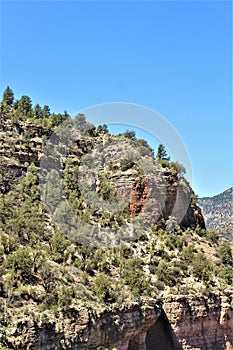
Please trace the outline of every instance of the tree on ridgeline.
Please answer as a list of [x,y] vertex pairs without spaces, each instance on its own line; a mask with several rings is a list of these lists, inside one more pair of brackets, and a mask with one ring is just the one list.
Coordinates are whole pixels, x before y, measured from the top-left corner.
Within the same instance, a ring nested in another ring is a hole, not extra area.
[[81,134],[88,134],[94,137],[96,130],[95,126],[91,123],[88,123],[84,114],[80,113],[78,113],[75,117],[74,122],[74,126],[78,129]]
[[42,110],[41,106],[37,103],[34,108],[33,111],[34,117],[39,119],[40,118],[42,117]]
[[157,156],[155,157],[159,160],[163,160],[168,161],[170,160],[170,157],[169,157],[165,148],[163,144],[160,144],[158,147]]
[[123,133],[118,135],[121,136],[122,136],[126,138],[131,140],[135,140],[136,136],[136,132],[133,130],[128,130],[128,129]]
[[97,130],[97,134],[108,134],[109,132],[108,128],[106,124],[102,124],[104,125],[98,125]]
[[23,96],[22,96],[20,100],[19,100],[14,103],[14,107],[18,116],[29,117],[29,118],[32,117],[33,113],[32,106],[32,102],[30,97],[25,95]]
[[12,90],[8,85],[5,91],[4,90],[3,96],[2,103],[6,105],[11,106],[13,105],[14,98],[14,94]]
[[50,111],[50,109],[48,105],[44,105],[44,106],[41,113],[41,117],[44,118],[49,118],[51,114]]

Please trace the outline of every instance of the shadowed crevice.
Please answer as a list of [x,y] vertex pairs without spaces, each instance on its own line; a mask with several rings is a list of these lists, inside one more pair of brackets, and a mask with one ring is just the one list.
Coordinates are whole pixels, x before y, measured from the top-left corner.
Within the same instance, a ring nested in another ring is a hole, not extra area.
[[170,324],[168,320],[164,311],[163,310],[161,315],[151,328],[149,330],[146,337],[146,349],[149,350],[177,350],[181,349],[181,348],[178,342]]

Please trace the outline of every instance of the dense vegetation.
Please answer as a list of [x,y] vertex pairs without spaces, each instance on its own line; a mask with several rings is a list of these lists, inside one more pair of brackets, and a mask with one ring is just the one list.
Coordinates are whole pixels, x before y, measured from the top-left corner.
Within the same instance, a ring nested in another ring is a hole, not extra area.
[[[133,301],[151,297],[156,298],[166,293],[183,294],[207,293],[216,289],[225,289],[233,284],[232,259],[231,249],[227,241],[219,246],[218,235],[214,230],[206,232],[198,227],[194,230],[188,228],[185,232],[178,227],[169,232],[155,224],[140,239],[111,248],[98,248],[82,245],[64,236],[51,221],[40,197],[38,182],[38,167],[32,162],[26,162],[21,165],[24,171],[17,181],[13,182],[0,193],[0,273],[1,277],[0,290],[0,329],[2,344],[13,319],[28,315],[36,320],[46,320],[50,314],[56,315],[60,313],[69,318],[72,310],[83,306],[96,308],[121,306],[129,304]],[[60,114],[51,114],[49,106],[40,107],[37,103],[33,108],[31,100],[27,95],[15,102],[12,89],[6,88],[1,105],[1,123],[19,124],[23,128],[30,124],[38,124],[48,129],[53,128],[70,116],[66,113]],[[68,158],[63,173],[63,181],[66,194],[75,212],[85,220],[93,220],[102,225],[114,226],[130,219],[129,209],[122,210],[120,215],[110,216],[105,213],[98,215],[89,208],[84,198],[79,192],[77,177],[78,168],[77,161],[80,149],[75,148],[76,157]],[[76,122],[83,135],[95,140],[108,133],[106,125],[96,127],[88,123],[83,115],[77,115]],[[164,170],[183,175],[184,169],[180,164],[170,162],[164,146],[160,145],[157,156]],[[107,175],[101,175],[101,187],[99,195],[103,200],[114,198],[114,189]],[[133,139],[140,146],[146,147],[147,153],[152,155],[153,151],[144,140],[137,140],[134,131],[128,131],[116,137]],[[123,173],[137,165],[133,162],[128,160],[121,163],[116,171]],[[22,144],[20,148],[31,147],[32,139],[30,133],[21,135]],[[9,159],[2,152],[1,159],[1,176],[4,181],[4,168],[8,166]],[[1,135],[2,149],[15,137],[7,135],[2,131]],[[46,138],[43,134],[34,146],[42,150]],[[194,194],[191,201],[196,202]],[[108,135],[114,139],[116,136]]]

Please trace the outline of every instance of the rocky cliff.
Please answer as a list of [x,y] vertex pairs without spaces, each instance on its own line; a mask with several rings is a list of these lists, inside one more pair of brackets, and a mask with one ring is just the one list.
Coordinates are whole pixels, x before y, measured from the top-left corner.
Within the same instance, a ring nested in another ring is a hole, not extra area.
[[[72,349],[89,350],[93,349],[144,350],[209,350],[232,349],[233,314],[230,284],[232,280],[229,263],[225,266],[219,259],[217,248],[205,239],[205,224],[200,208],[191,200],[192,190],[187,182],[179,173],[174,165],[168,163],[152,172],[150,149],[139,149],[144,158],[141,164],[136,153],[126,155],[115,151],[117,137],[112,135],[92,134],[84,135],[76,140],[68,156],[68,165],[57,161],[56,156],[44,155],[45,162],[52,170],[59,163],[62,167],[65,191],[77,214],[88,222],[95,221],[100,225],[113,227],[137,218],[142,212],[149,224],[147,232],[128,243],[111,248],[91,248],[66,238],[54,227],[50,214],[45,212],[39,196],[37,174],[46,141],[53,131],[38,125],[36,121],[24,119],[13,121],[10,115],[1,114],[0,131],[0,211],[0,276],[0,349],[33,349],[38,350]],[[92,208],[79,190],[76,171],[82,168],[82,158],[104,144],[112,162],[101,168],[97,178],[91,171],[88,180],[96,195],[104,199],[119,198],[125,203],[127,210],[114,216],[102,214]],[[176,217],[180,218],[180,229],[177,225]],[[56,194],[57,188],[52,187],[52,194]],[[120,146],[127,142],[120,138]],[[134,140],[133,148],[139,144]],[[68,215],[63,209],[62,215]]]
[[232,336],[233,332],[233,319],[232,298],[230,297],[212,295],[208,297],[199,297],[195,296],[187,298],[183,296],[173,297],[172,296],[165,301],[164,305],[164,309],[167,315],[182,349],[199,349],[203,350],[212,349],[218,350],[223,349],[232,349],[233,344],[233,340]]
[[15,325],[11,330],[11,334],[6,337],[6,342],[10,348],[21,349],[53,350],[58,349],[86,350],[97,349],[138,350],[212,350],[232,349],[233,339],[233,315],[232,300],[230,296],[220,297],[213,294],[208,297],[188,296],[170,296],[162,301],[150,300],[141,305],[135,303],[126,309],[112,311],[105,310],[97,314],[89,310],[73,310],[72,318],[68,322],[64,322],[61,315],[56,319],[38,323],[29,319],[25,319]]

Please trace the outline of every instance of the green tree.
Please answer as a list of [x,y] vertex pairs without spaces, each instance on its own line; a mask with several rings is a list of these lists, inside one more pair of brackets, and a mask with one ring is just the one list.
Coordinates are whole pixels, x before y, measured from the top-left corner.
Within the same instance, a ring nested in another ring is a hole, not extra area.
[[70,244],[70,243],[63,234],[58,231],[55,231],[51,238],[49,243],[50,247],[51,254],[54,261],[59,262],[63,262],[66,258],[65,254],[64,256],[65,251],[68,247]]
[[51,267],[47,261],[46,261],[40,266],[39,271],[39,273],[41,280],[43,286],[47,294],[48,293],[53,292],[56,286],[56,278],[54,270]]
[[233,270],[231,266],[227,265],[225,266],[223,267],[225,268],[220,269],[220,273],[219,274],[222,279],[229,285],[233,286]]
[[33,260],[32,252],[31,248],[27,247],[20,247],[15,251],[7,256],[6,262],[5,263],[6,267],[13,270],[17,275],[23,279],[23,280],[28,279],[32,276],[33,266],[34,261]]
[[124,259],[121,263],[123,268],[122,269],[122,276],[126,284],[127,284],[131,287],[133,295],[136,297],[143,294],[144,293],[149,293],[150,291],[150,286],[147,280],[146,279],[145,274],[143,270],[143,260],[139,258],[132,258],[128,259]]
[[33,113],[35,118],[41,118],[42,114],[42,109],[40,105],[38,104],[36,104],[34,108]]
[[10,87],[8,85],[7,87],[3,94],[3,101],[2,99],[3,104],[5,104],[9,106],[12,106],[14,99],[14,94]]
[[92,124],[87,122],[86,117],[84,114],[78,113],[80,114],[77,114],[74,120],[74,125],[78,130],[81,134],[88,134],[91,136],[95,136],[96,134],[96,127]]
[[219,251],[220,258],[221,260],[224,265],[228,265],[232,266],[233,264],[232,257],[232,253],[230,244],[227,242],[225,242],[220,246]]
[[193,192],[192,191],[191,198],[191,204],[193,205],[197,205],[198,201],[198,195]]
[[139,147],[140,153],[143,157],[145,155],[154,156],[154,151],[149,145],[147,141],[143,139],[137,139],[139,140],[135,141],[135,145],[138,147]]
[[101,195],[104,200],[112,200],[114,197],[114,187],[110,184],[106,178],[105,177],[101,183],[100,187],[100,191],[99,194]]
[[106,301],[111,301],[111,297],[110,293],[111,287],[111,283],[109,277],[103,273],[98,273],[100,274],[95,277],[94,282],[93,291],[101,301],[108,302]]
[[178,162],[172,162],[170,165],[172,170],[173,170],[177,173],[182,176],[186,173],[186,170],[184,166]]
[[31,200],[35,199],[39,199],[39,191],[37,187],[38,181],[38,173],[37,175],[38,170],[34,163],[31,163],[29,166],[25,177],[21,179],[20,184],[20,188],[24,194],[29,195]]
[[164,160],[169,161],[170,159],[170,158],[167,154],[167,152],[163,144],[159,144],[157,152],[157,154],[156,158],[159,160]]
[[219,232],[215,230],[211,229],[213,230],[207,230],[206,233],[207,240],[212,244],[218,244],[219,234]]
[[194,255],[193,249],[194,251],[193,245],[189,244],[191,245],[185,246],[183,247],[182,252],[182,257],[184,261],[187,265],[188,268],[188,265],[192,262]]
[[23,95],[20,100],[17,101],[17,104],[15,104],[15,108],[17,109],[17,113],[18,115],[22,115],[27,117],[31,117],[33,113],[32,108],[32,103],[30,98],[31,97]]
[[58,171],[54,169],[52,169],[46,176],[46,182],[43,189],[43,199],[47,209],[51,212],[54,212],[58,207],[61,202],[62,191],[61,180]]
[[85,132],[87,128],[88,122],[87,124],[86,116],[83,114],[79,113],[75,118],[74,123],[77,128],[81,133],[85,133]]
[[133,140],[136,138],[136,134],[135,131],[131,130],[128,130],[128,129],[122,134],[119,135],[126,137],[124,138],[127,138]]
[[206,282],[209,281],[212,273],[212,266],[210,262],[202,252],[200,252],[196,255],[195,255],[192,263],[193,271],[194,275],[198,278],[201,279]]
[[68,116],[64,114],[63,116],[61,113],[55,114],[56,113],[52,113],[49,118],[49,127],[53,127],[52,128],[57,126],[62,123],[62,122],[68,118]]
[[50,109],[48,105],[44,105],[44,106],[41,112],[41,117],[44,118],[49,118],[51,113],[50,114]]
[[109,133],[109,132],[108,128],[106,124],[102,124],[104,125],[99,125],[97,128],[97,133],[100,134],[105,134]]

